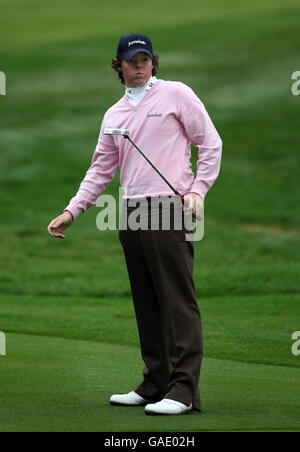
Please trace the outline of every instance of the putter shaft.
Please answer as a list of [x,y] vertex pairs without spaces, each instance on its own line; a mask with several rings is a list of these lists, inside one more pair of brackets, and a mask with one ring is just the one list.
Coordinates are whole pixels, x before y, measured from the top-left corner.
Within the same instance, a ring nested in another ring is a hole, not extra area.
[[146,160],[152,167],[160,176],[165,182],[172,190],[175,194],[180,196],[183,205],[184,203],[184,198],[169,182],[160,172],[152,163],[147,157],[139,148],[131,139],[129,136],[130,135],[124,135],[124,138],[129,140],[130,142],[138,151]]

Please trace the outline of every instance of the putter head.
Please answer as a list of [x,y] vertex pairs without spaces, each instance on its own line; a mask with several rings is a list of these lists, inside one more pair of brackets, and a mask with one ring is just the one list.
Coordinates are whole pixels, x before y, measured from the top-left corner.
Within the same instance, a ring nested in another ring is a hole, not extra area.
[[109,128],[105,128],[104,130],[104,134],[107,135],[121,135],[125,137],[126,139],[129,135],[129,130],[125,129]]

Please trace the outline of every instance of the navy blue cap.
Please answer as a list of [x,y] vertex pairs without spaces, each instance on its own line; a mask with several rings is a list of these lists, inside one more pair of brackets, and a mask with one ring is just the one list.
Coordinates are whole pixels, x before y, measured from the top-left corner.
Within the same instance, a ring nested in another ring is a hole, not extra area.
[[149,55],[153,60],[153,52],[151,40],[147,36],[140,34],[136,34],[133,33],[126,35],[121,38],[118,47],[116,56],[123,59],[128,62],[136,53],[143,52]]

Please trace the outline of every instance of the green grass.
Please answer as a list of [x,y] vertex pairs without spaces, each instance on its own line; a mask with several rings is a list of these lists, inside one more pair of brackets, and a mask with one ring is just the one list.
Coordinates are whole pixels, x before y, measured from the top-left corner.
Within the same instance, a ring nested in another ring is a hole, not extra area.
[[[123,431],[168,432],[225,431],[231,430],[238,431],[249,430],[268,431],[271,424],[273,430],[298,430],[299,424],[296,414],[299,406],[300,398],[297,388],[299,384],[300,370],[282,367],[240,363],[219,359],[206,358],[202,378],[202,397],[205,410],[203,414],[173,417],[164,417],[162,430],[162,418],[145,416],[142,407],[131,408],[121,407],[111,407],[108,403],[109,395],[116,390],[125,391],[137,383],[142,363],[135,348],[120,345],[38,336],[9,334],[8,339],[10,346],[8,355],[5,361],[1,379],[1,400],[0,415],[1,431],[62,431],[77,432],[92,431],[113,432]],[[16,371],[18,375],[19,386],[11,385],[16,378]]]
[[[291,354],[291,332],[299,329],[298,321],[300,314],[299,299],[297,295],[271,295],[267,296],[248,296],[199,298],[199,304],[203,313],[203,327],[205,335],[205,356],[252,363],[270,364],[289,367],[298,367],[298,358]],[[0,295],[1,321],[7,333],[28,334],[78,340],[94,341],[138,347],[138,338],[133,306],[128,294],[111,293],[100,296],[56,296]],[[281,309],[284,303],[285,309]]]
[[[53,240],[45,231],[49,221],[61,212],[75,193],[91,162],[104,112],[123,95],[123,88],[109,66],[120,35],[135,30],[149,34],[160,57],[159,77],[171,80],[180,80],[191,86],[205,104],[223,140],[224,148],[221,173],[205,202],[205,237],[195,244],[195,278],[198,300],[203,318],[205,353],[201,382],[203,412],[201,416],[183,416],[166,420],[164,431],[299,430],[299,376],[300,358],[291,354],[292,333],[300,329],[300,285],[299,98],[291,95],[291,74],[299,68],[298,36],[300,9],[297,1],[270,0],[245,2],[216,0],[204,2],[168,0],[151,2],[151,15],[138,1],[114,2],[113,13],[111,2],[94,0],[44,3],[36,0],[0,0],[0,69],[7,75],[7,96],[0,96],[0,258],[0,331],[7,333],[7,357],[0,357],[0,386],[1,390],[0,431],[161,431],[161,420],[144,416],[141,408],[130,410],[109,406],[107,400],[112,392],[130,390],[141,378],[142,364],[139,353],[137,331],[125,263],[117,231],[99,232],[95,223],[97,207],[79,217],[67,234],[67,240]],[[119,172],[104,192],[118,196]],[[197,155],[193,148],[192,164],[195,170]]]

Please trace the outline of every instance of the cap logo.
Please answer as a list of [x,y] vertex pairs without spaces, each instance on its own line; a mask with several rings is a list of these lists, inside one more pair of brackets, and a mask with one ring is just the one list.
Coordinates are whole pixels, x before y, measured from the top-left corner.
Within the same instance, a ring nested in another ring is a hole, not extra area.
[[142,44],[146,45],[146,42],[141,40],[134,40],[136,41],[132,41],[128,43],[128,47],[129,47],[134,44]]

